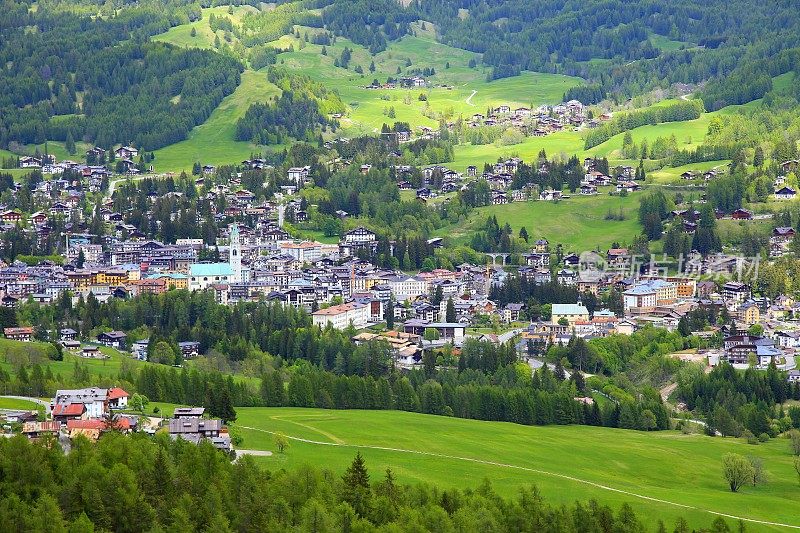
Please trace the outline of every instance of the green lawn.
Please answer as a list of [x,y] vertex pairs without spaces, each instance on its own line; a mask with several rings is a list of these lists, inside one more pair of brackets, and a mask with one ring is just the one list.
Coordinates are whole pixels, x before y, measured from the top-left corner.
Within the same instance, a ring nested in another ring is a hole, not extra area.
[[[652,531],[660,518],[671,528],[677,516],[685,516],[693,528],[707,527],[715,517],[710,511],[759,520],[800,525],[797,502],[800,491],[786,440],[776,440],[755,447],[742,441],[668,432],[649,433],[582,426],[530,427],[505,423],[476,421],[399,412],[359,411],[334,411],[288,408],[240,408],[236,425],[244,438],[243,448],[274,450],[272,431],[317,442],[311,443],[292,440],[288,452],[255,459],[269,468],[284,468],[309,463],[341,473],[359,450],[376,481],[389,466],[402,482],[432,482],[444,487],[474,488],[486,477],[499,493],[512,497],[521,485],[536,483],[549,501],[560,504],[593,498],[617,508],[624,502],[631,503]],[[728,451],[762,457],[771,480],[758,488],[747,487],[737,494],[729,492],[721,474],[720,457]],[[747,531],[777,531],[781,529],[748,522]],[[657,498],[671,503],[658,502],[644,498]]]
[[38,410],[40,406],[34,402],[24,400],[8,398],[0,398],[0,409],[15,410]]
[[[601,193],[595,196],[581,196],[577,193],[557,203],[544,201],[514,202],[507,204],[474,209],[468,220],[455,226],[448,226],[438,231],[436,235],[453,238],[457,242],[468,242],[474,232],[481,229],[487,217],[495,214],[501,226],[508,222],[516,235],[523,225],[532,239],[547,238],[553,248],[559,243],[563,244],[566,251],[580,251],[598,248],[602,250],[607,249],[612,242],[629,243],[641,230],[637,220],[637,212],[641,191],[624,198]],[[618,212],[621,206],[626,218],[622,221],[607,220],[603,219],[609,211]]]
[[197,161],[203,164],[223,164],[240,163],[243,159],[248,159],[253,152],[259,152],[263,149],[248,142],[235,140],[236,122],[254,102],[262,102],[279,95],[280,89],[266,80],[266,73],[248,70],[242,73],[241,83],[234,92],[223,100],[205,123],[194,128],[190,133],[188,139],[155,151],[154,167],[157,172],[179,172],[183,170],[191,171],[193,163]]

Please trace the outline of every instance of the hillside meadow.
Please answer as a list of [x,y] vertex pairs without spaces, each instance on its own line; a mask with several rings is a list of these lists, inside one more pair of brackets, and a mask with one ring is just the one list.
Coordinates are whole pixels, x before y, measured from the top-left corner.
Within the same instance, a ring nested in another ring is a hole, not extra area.
[[[244,437],[243,448],[275,451],[273,432],[280,432],[292,438],[287,453],[255,459],[268,468],[292,467],[306,463],[342,472],[358,451],[364,456],[373,480],[381,479],[384,469],[391,468],[401,482],[431,482],[444,487],[476,487],[488,477],[498,493],[512,497],[521,485],[536,484],[547,499],[557,504],[593,499],[617,507],[626,501],[649,520],[648,529],[653,531],[660,518],[671,528],[678,516],[686,517],[692,527],[707,527],[718,513],[759,521],[775,522],[800,527],[797,499],[800,489],[786,439],[778,439],[753,447],[742,440],[686,435],[673,431],[651,433],[583,426],[524,426],[507,423],[477,421],[393,411],[336,411],[290,408],[239,408],[235,429]],[[721,474],[721,456],[730,452],[761,457],[769,474],[769,483],[756,487],[746,487],[739,493],[730,493]],[[747,531],[785,531],[791,528],[748,522]]]
[[[625,197],[608,195],[606,188],[602,193],[594,196],[582,196],[577,193],[568,198],[557,202],[545,201],[515,202],[473,209],[466,221],[437,230],[437,236],[449,237],[457,243],[466,244],[474,233],[482,228],[488,217],[496,215],[499,225],[510,224],[516,235],[524,225],[531,239],[546,238],[553,249],[558,243],[564,246],[565,251],[602,250],[608,248],[614,242],[627,243],[642,231],[637,219],[638,208],[642,192],[637,192]],[[608,213],[618,214],[621,208],[625,218],[621,221],[604,219]]]

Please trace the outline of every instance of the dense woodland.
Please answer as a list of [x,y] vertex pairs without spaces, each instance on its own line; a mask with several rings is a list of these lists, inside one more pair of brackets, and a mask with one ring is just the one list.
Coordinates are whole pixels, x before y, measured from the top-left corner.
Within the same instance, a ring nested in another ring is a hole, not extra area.
[[182,9],[181,2],[169,2],[160,6],[154,1],[107,18],[92,18],[76,9],[40,8],[22,13],[31,3],[7,1],[1,15],[0,63],[7,66],[0,73],[0,83],[5,87],[0,99],[0,145],[5,148],[12,142],[23,144],[40,143],[50,140],[83,139],[102,146],[124,143],[154,149],[184,139],[191,128],[205,121],[220,101],[238,86],[241,66],[231,59],[209,51],[183,50],[146,42],[149,36],[165,31],[172,25],[188,21],[191,13]]

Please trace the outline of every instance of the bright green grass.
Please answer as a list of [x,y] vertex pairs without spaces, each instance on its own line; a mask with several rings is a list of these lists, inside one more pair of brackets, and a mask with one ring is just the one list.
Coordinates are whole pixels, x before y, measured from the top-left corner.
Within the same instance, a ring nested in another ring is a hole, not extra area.
[[[351,110],[341,122],[346,135],[369,134],[379,131],[382,124],[397,121],[409,122],[414,127],[425,126],[436,127],[438,122],[432,116],[443,116],[452,120],[460,116],[467,117],[477,112],[485,113],[487,107],[504,103],[514,106],[527,106],[559,102],[566,90],[583,82],[580,78],[550,74],[527,72],[517,77],[487,82],[484,68],[468,68],[469,59],[480,57],[473,53],[444,45],[426,37],[406,37],[390,45],[388,49],[373,57],[361,46],[339,37],[336,44],[326,47],[327,55],[321,55],[322,46],[308,44],[300,50],[300,41],[292,36],[284,36],[272,44],[285,49],[291,44],[295,51],[279,55],[279,64],[295,71],[301,72],[336,89]],[[412,62],[410,69],[434,68],[437,74],[429,78],[430,83],[443,86],[426,89],[367,90],[363,88],[375,78],[382,82],[389,76],[396,77],[398,68],[405,72],[407,59]],[[352,59],[348,70],[333,65],[345,47],[352,49]],[[385,113],[392,106],[395,110],[396,118],[389,119]],[[367,69],[373,60],[376,69],[373,74]],[[354,70],[360,64],[365,74],[359,75]],[[301,27],[299,31],[313,33],[314,29]],[[420,101],[418,96],[424,92],[428,101]]]
[[[703,172],[713,169],[724,170],[731,160],[713,161],[701,162],[678,167],[669,167],[650,172],[647,176],[649,181],[659,184],[695,184],[700,185],[705,183],[702,176]],[[682,179],[680,175],[687,171],[695,171],[701,174],[692,181]]]
[[[642,231],[636,218],[641,191],[624,198],[607,194],[604,192],[595,196],[581,196],[577,193],[557,203],[541,201],[519,202],[474,209],[466,221],[453,226],[448,226],[436,232],[440,236],[453,238],[456,243],[468,243],[472,235],[483,227],[488,216],[495,215],[500,225],[510,223],[515,235],[523,225],[532,239],[547,238],[553,248],[559,243],[565,246],[565,251],[580,251],[592,249],[604,250],[614,242],[629,243],[633,237]],[[624,221],[604,220],[605,215],[610,211],[617,213],[621,206],[626,217]]]
[[[218,17],[223,16],[229,18],[236,24],[240,23],[241,19],[246,13],[258,11],[253,6],[235,6],[233,15],[229,15],[227,5],[219,7],[207,8],[202,9],[202,18],[194,22],[173,27],[164,33],[153,37],[154,41],[169,43],[181,47],[210,49],[214,47],[215,34],[209,26],[209,18],[212,13]],[[224,43],[224,31],[220,30],[215,33]],[[193,27],[197,34],[192,38],[191,33]],[[238,41],[234,36],[230,44],[234,44]]]
[[[64,350],[64,359],[60,361],[51,361],[44,356],[48,344],[36,342],[25,343],[6,339],[0,339],[0,367],[14,373],[15,363],[21,361],[19,354],[31,354],[26,363],[37,363],[49,367],[54,375],[67,376],[73,374],[75,362],[79,362],[85,365],[92,376],[109,379],[116,377],[119,373],[123,360],[128,360],[134,365],[143,364],[111,348],[100,347],[101,351],[110,357],[109,359],[86,359]],[[8,357],[8,353],[14,351],[17,355]]]
[[38,410],[40,406],[34,402],[26,400],[15,399],[9,398],[0,398],[0,409],[17,410]]
[[788,72],[778,76],[773,77],[773,90],[780,92],[785,92],[791,88],[794,78],[794,72]]
[[276,86],[267,81],[265,73],[248,70],[242,73],[241,83],[234,92],[223,100],[205,123],[191,130],[188,139],[155,151],[154,168],[159,172],[190,170],[195,160],[204,164],[215,164],[238,163],[250,157],[250,153],[262,151],[262,147],[258,147],[248,142],[235,140],[236,122],[253,103],[266,101],[279,95],[280,91]]
[[653,46],[665,52],[668,52],[678,50],[682,48],[688,48],[692,46],[690,43],[669,39],[668,37],[656,34],[652,34],[649,39]]
[[[244,426],[347,447],[305,443],[293,439],[287,452],[256,460],[269,468],[291,467],[306,463],[342,472],[359,450],[376,481],[389,466],[402,482],[429,482],[445,487],[473,488],[487,477],[499,493],[512,498],[520,485],[537,484],[546,499],[556,504],[593,499],[617,508],[625,501],[632,505],[652,531],[660,518],[671,528],[678,516],[685,516],[693,528],[707,527],[715,517],[708,510],[756,519],[800,525],[796,502],[800,491],[786,440],[775,440],[759,446],[749,446],[742,441],[668,432],[648,433],[582,426],[531,427],[505,423],[476,421],[399,412],[361,411],[334,411],[288,408],[239,408],[237,424],[244,439],[243,448],[275,450],[271,433],[240,428]],[[727,452],[762,456],[771,481],[757,488],[746,487],[738,495],[728,491],[721,474],[720,457]],[[557,476],[511,468],[507,464],[575,478],[611,488],[688,506],[684,507],[655,502]],[[355,447],[361,445],[441,454],[447,457]],[[748,523],[748,531],[776,531],[781,529]],[[463,459],[502,463],[488,465]]]
[[75,142],[76,150],[74,154],[70,154],[66,149],[63,142],[57,141],[49,141],[45,144],[33,145],[25,145],[25,153],[30,154],[34,154],[38,150],[42,154],[46,152],[55,156],[57,161],[65,160],[81,161],[85,159],[85,151],[92,147],[88,143],[80,142]]
[[[22,342],[0,338],[0,368],[14,375],[16,367],[20,364],[30,365],[37,364],[48,367],[56,378],[60,375],[64,378],[72,376],[76,362],[86,367],[92,377],[107,382],[114,382],[120,373],[123,363],[135,368],[148,365],[154,365],[160,368],[166,368],[165,366],[138,360],[133,358],[129,355],[109,347],[99,346],[100,351],[110,357],[106,359],[91,359],[81,357],[67,350],[63,352],[64,357],[62,361],[53,361],[46,358],[47,343],[35,342]],[[253,387],[260,386],[260,379],[240,374],[233,374],[235,381],[244,382]],[[187,367],[200,366],[203,358],[184,362]]]

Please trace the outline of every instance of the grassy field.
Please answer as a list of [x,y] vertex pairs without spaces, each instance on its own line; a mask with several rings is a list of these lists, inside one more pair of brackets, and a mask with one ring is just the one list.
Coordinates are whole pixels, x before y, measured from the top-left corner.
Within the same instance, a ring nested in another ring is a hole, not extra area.
[[701,185],[705,183],[703,179],[702,174],[698,177],[692,180],[682,180],[681,173],[688,171],[693,171],[701,173],[713,169],[724,170],[731,160],[721,160],[719,161],[711,161],[703,162],[677,167],[668,167],[647,173],[648,181],[659,184],[690,184]]
[[33,342],[27,343],[0,338],[0,368],[7,370],[13,374],[15,369],[21,362],[27,366],[34,364],[47,365],[54,375],[67,376],[73,374],[75,362],[85,365],[91,375],[101,379],[116,377],[119,373],[123,361],[127,359],[132,365],[143,364],[111,348],[105,347],[99,349],[109,357],[109,359],[92,359],[82,358],[65,350],[63,361],[54,361],[47,359],[46,354],[49,347],[48,343]]
[[182,170],[191,171],[193,163],[197,161],[203,164],[215,164],[238,163],[249,158],[251,153],[261,151],[263,147],[258,147],[248,142],[235,140],[236,121],[244,114],[251,104],[265,101],[279,95],[280,91],[276,86],[267,81],[265,73],[248,70],[242,73],[241,83],[234,92],[223,100],[205,123],[194,128],[190,133],[188,139],[155,151],[154,167],[157,172],[178,172]]
[[[641,191],[624,198],[601,193],[596,196],[581,196],[577,194],[556,203],[543,201],[519,202],[474,209],[468,220],[455,226],[450,226],[440,229],[437,234],[444,237],[449,236],[458,243],[468,242],[472,234],[483,226],[487,217],[495,214],[501,226],[508,222],[516,234],[523,225],[532,239],[547,238],[553,248],[559,243],[563,244],[566,251],[582,251],[596,248],[602,250],[608,248],[612,242],[629,243],[641,230],[636,218]],[[605,215],[610,211],[617,213],[621,206],[626,219],[622,221],[604,220]]]
[[38,410],[40,406],[34,402],[19,399],[7,398],[0,398],[0,409],[13,410]]
[[[648,433],[581,426],[530,427],[504,423],[474,421],[398,412],[353,411],[277,408],[240,408],[236,425],[244,438],[243,448],[273,450],[273,431],[314,442],[292,441],[287,453],[255,459],[269,468],[289,467],[307,463],[342,472],[359,450],[376,481],[387,466],[404,482],[431,482],[446,487],[475,487],[488,477],[497,491],[506,496],[514,496],[519,486],[536,483],[547,499],[557,504],[593,498],[616,507],[628,501],[648,523],[648,530],[654,530],[657,520],[663,519],[670,529],[678,515],[686,517],[692,527],[708,526],[715,516],[710,511],[759,520],[800,525],[797,502],[800,491],[786,440],[777,440],[755,447],[741,441],[668,432]],[[737,494],[729,492],[721,474],[720,457],[728,452],[761,456],[770,475],[770,483],[755,488],[747,487]],[[782,529],[749,522],[747,531],[778,531]],[[643,498],[657,498],[670,504]]]
[[[167,32],[153,37],[154,41],[170,43],[182,47],[209,49],[214,47],[215,36],[219,37],[220,41],[224,44],[224,31],[219,30],[215,33],[210,29],[209,18],[212,13],[218,17],[225,17],[231,19],[234,24],[239,24],[246,13],[258,11],[254,6],[237,6],[233,8],[233,14],[228,14],[228,6],[211,7],[202,10],[203,17],[199,20],[170,28]],[[230,44],[234,45],[237,41],[234,36]],[[194,37],[190,34],[194,27],[196,33]]]
[[[73,375],[76,362],[86,367],[92,379],[96,379],[104,384],[116,381],[123,364],[127,364],[134,368],[146,365],[156,365],[163,369],[165,366],[135,359],[128,354],[105,346],[99,346],[100,351],[109,357],[105,359],[94,359],[84,358],[67,351],[62,352],[64,356],[62,361],[54,361],[47,358],[48,344],[39,342],[22,342],[0,338],[0,368],[14,374],[16,368],[22,365],[29,367],[33,364],[37,364],[48,367],[57,379],[59,375],[66,378]],[[248,383],[252,387],[260,386],[260,379],[242,374],[233,374],[235,380]],[[183,363],[190,368],[197,365],[199,369],[206,358],[200,357]]]

